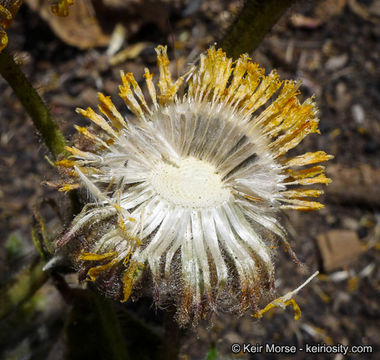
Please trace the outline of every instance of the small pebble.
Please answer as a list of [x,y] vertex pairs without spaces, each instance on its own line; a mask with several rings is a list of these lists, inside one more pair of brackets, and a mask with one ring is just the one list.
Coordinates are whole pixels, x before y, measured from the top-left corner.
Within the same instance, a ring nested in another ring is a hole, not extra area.
[[325,66],[326,70],[331,71],[335,71],[344,67],[346,64],[348,60],[348,56],[346,53],[341,55],[330,57],[325,64]]
[[354,104],[351,109],[352,114],[353,118],[358,125],[362,125],[364,122],[365,117],[365,113],[363,107],[359,104]]

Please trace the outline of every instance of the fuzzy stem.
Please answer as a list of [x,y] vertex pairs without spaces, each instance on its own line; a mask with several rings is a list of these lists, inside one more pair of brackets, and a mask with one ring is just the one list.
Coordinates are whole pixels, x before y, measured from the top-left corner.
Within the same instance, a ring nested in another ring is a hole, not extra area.
[[20,272],[16,274],[12,280],[0,290],[0,319],[5,317],[31,297],[45,282],[48,278],[48,274],[42,270],[44,263],[43,259],[35,258],[27,267]]
[[228,56],[237,59],[242,53],[251,53],[260,43],[266,34],[278,20],[288,7],[293,4],[297,0],[246,0],[239,14],[226,33],[219,46],[226,52]]
[[179,354],[181,343],[187,329],[180,328],[175,318],[176,308],[174,305],[170,305],[166,310],[164,320],[164,330],[165,332],[163,346],[163,355],[162,360],[175,360],[179,358]]
[[8,51],[6,50],[0,53],[0,73],[12,88],[17,96],[32,119],[35,126],[40,133],[47,146],[56,159],[60,153],[65,152],[65,139],[57,124],[51,116],[46,106],[37,92],[33,87]]
[[95,303],[103,330],[107,341],[109,345],[115,360],[128,360],[131,358],[127,350],[127,347],[121,331],[120,325],[113,306],[111,302],[97,294],[94,294]]

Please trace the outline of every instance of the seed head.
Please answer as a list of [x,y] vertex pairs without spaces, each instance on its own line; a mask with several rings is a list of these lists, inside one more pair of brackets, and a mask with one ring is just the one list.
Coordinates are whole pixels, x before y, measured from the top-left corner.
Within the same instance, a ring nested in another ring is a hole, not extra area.
[[206,54],[200,56],[199,64],[174,82],[171,77],[166,47],[156,48],[159,70],[158,93],[147,68],[144,75],[151,102],[149,106],[133,74],[123,74],[119,93],[134,116],[128,119],[119,112],[108,97],[99,94],[99,111],[78,109],[78,113],[90,119],[95,124],[90,128],[76,127],[82,139],[79,146],[67,148],[73,155],[57,163],[73,180],[62,187],[63,191],[79,187],[85,188],[91,201],[73,223],[57,244],[59,251],[68,249],[74,263],[87,280],[94,281],[109,294],[124,301],[145,291],[150,291],[159,305],[172,300],[178,305],[177,318],[181,325],[195,320],[210,311],[226,310],[240,312],[256,307],[261,297],[273,288],[274,272],[271,247],[274,238],[282,239],[288,248],[286,233],[276,217],[280,209],[311,210],[321,209],[324,205],[309,199],[321,195],[322,190],[310,189],[309,185],[330,183],[324,174],[324,167],[316,164],[333,158],[322,151],[286,158],[285,154],[300,143],[309,134],[318,132],[317,111],[312,98],[300,103],[297,97],[300,83],[280,80],[274,70],[268,75],[245,54],[235,62],[220,49],[210,48]]

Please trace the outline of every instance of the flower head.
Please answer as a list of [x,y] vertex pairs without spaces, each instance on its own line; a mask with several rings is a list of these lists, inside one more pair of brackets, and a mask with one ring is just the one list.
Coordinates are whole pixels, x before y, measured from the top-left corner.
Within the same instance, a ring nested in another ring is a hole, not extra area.
[[312,98],[300,103],[297,97],[300,84],[292,81],[281,81],[274,70],[268,75],[245,54],[235,61],[227,57],[223,51],[211,47],[206,54],[200,56],[199,64],[177,80],[172,80],[165,46],[156,48],[159,70],[158,93],[152,79],[153,75],[146,69],[144,75],[152,105],[148,104],[139,85],[131,73],[123,74],[119,93],[133,115],[130,119],[120,114],[108,97],[99,93],[99,114],[90,108],[76,111],[94,122],[93,128],[76,127],[82,139],[77,147],[67,148],[72,154],[71,159],[57,162],[74,180],[62,187],[63,191],[83,186],[92,200],[58,242],[58,248],[71,248],[74,262],[89,281],[95,281],[107,291],[125,301],[133,294],[145,291],[149,281],[156,301],[175,300],[178,306],[178,319],[181,324],[198,318],[209,310],[224,309],[242,311],[256,306],[262,296],[273,287],[274,273],[271,244],[276,236],[286,243],[285,232],[276,216],[280,209],[313,210],[322,208],[321,203],[309,199],[320,195],[323,191],[315,189],[301,189],[302,185],[328,184],[330,180],[324,176],[324,166],[315,165],[332,157],[321,151],[288,158],[283,156],[309,134],[318,132],[317,111]]

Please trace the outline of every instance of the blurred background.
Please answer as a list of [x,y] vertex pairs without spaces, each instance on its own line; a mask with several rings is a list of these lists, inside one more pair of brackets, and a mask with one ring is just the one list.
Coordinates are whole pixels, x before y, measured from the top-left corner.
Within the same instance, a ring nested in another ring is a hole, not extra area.
[[[293,309],[275,310],[257,321],[248,315],[238,318],[222,314],[214,319],[214,324],[202,323],[200,327],[189,331],[180,350],[181,359],[204,359],[210,348],[216,347],[219,359],[274,359],[278,358],[305,359],[306,355],[301,352],[288,356],[265,354],[231,354],[231,344],[236,343],[297,345],[316,344],[372,345],[373,353],[347,355],[349,359],[379,359],[380,329],[380,117],[378,107],[380,100],[379,58],[380,54],[380,0],[300,0],[289,9],[252,54],[252,58],[269,71],[276,68],[282,79],[302,79],[302,99],[315,94],[319,109],[321,135],[310,135],[296,149],[296,153],[323,150],[336,157],[327,166],[327,174],[333,179],[324,196],[325,209],[311,213],[287,212],[285,221],[293,248],[305,267],[300,267],[279,247],[277,254],[277,293],[282,295],[296,287],[318,269],[322,274],[295,297],[302,311],[302,318],[295,322]],[[7,30],[10,50],[45,101],[67,137],[73,133],[73,124],[85,123],[74,111],[76,107],[96,107],[98,91],[111,95],[117,107],[122,108],[122,101],[117,97],[120,70],[131,72],[141,81],[145,66],[156,72],[154,46],[167,43],[173,74],[180,74],[210,45],[220,40],[240,9],[242,2],[235,0],[91,0],[76,0],[67,18],[52,17],[48,0],[26,0],[12,26]],[[0,77],[0,283],[3,287],[12,275],[21,269],[37,255],[30,235],[36,211],[46,220],[48,234],[52,239],[60,233],[67,222],[65,215],[55,211],[54,203],[62,209],[66,198],[50,186],[57,178],[55,168],[49,164],[46,148],[10,87]],[[0,320],[0,359],[62,359],[65,353],[67,337],[65,323],[70,308],[50,281],[43,278],[37,292],[18,309]],[[313,354],[313,359],[344,359],[343,355]],[[80,287],[74,275],[68,275],[67,282]],[[150,339],[142,339],[146,346]]]

